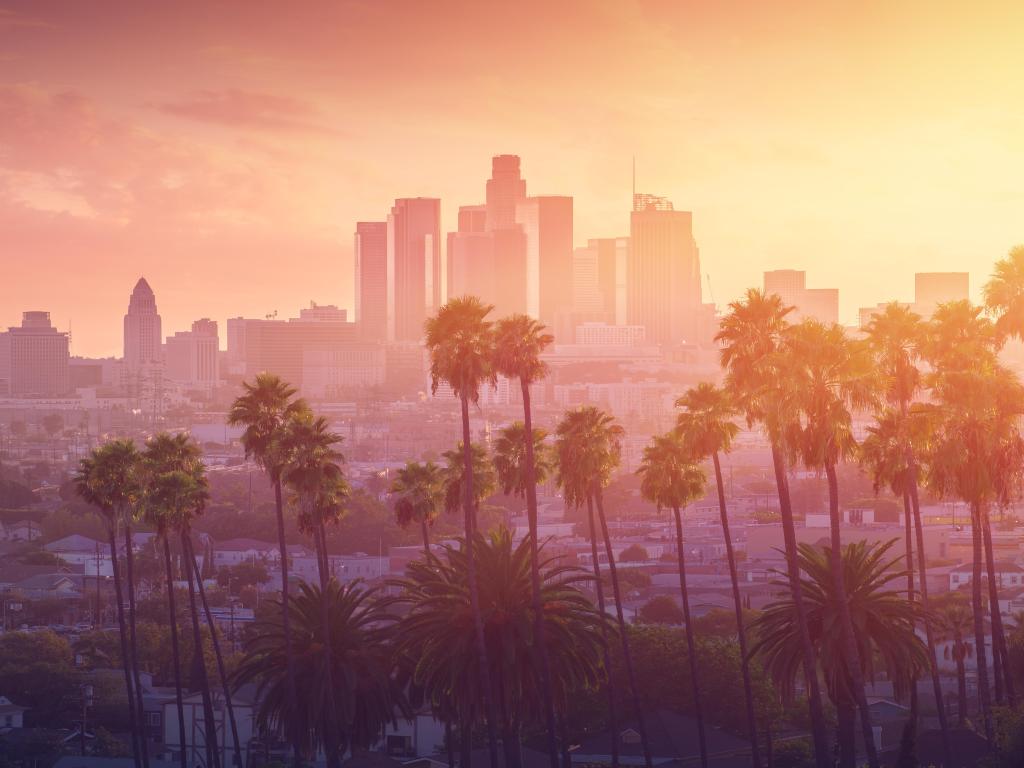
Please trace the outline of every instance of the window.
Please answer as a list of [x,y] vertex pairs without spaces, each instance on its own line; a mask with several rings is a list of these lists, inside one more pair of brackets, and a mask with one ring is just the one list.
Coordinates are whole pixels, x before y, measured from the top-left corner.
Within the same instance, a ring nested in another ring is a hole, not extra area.
[[8,727],[13,727],[13,715],[6,715],[5,718],[5,726]]

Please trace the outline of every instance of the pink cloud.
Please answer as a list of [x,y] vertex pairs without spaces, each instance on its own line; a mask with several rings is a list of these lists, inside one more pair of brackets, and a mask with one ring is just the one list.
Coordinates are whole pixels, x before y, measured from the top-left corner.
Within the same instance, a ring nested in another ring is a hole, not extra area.
[[165,113],[194,120],[234,127],[276,131],[296,131],[334,134],[338,132],[317,120],[318,112],[308,103],[292,97],[233,89],[219,91],[202,91],[189,100],[159,104],[158,108]]

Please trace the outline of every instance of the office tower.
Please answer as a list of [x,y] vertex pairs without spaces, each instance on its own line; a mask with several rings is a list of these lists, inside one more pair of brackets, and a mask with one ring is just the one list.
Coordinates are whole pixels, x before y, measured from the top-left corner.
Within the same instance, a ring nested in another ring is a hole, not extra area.
[[558,313],[572,309],[573,249],[573,198],[568,196],[534,196],[520,201],[515,207],[515,220],[520,226],[525,237],[526,271],[526,312],[546,325],[553,327]]
[[783,303],[795,309],[788,316],[789,322],[797,322],[805,318],[812,318],[829,325],[837,323],[839,315],[839,289],[823,288],[806,288],[806,275],[805,271],[784,269],[764,272],[764,290],[767,295],[776,294],[782,299]]
[[158,312],[154,293],[144,277],[138,280],[131,294],[128,311],[124,318],[124,361],[129,370],[137,370],[140,366],[161,362],[161,319]]
[[969,299],[969,274],[965,272],[929,272],[915,274],[915,311],[925,317],[930,316],[939,304],[956,301]]
[[435,198],[403,198],[395,201],[387,220],[387,340],[392,341],[418,341],[423,337],[425,320],[436,312],[441,303],[440,225],[440,200]]
[[165,375],[167,379],[192,386],[212,387],[216,385],[220,379],[219,360],[219,341],[217,322],[206,318],[192,322],[191,331],[178,332],[166,339],[165,350]]
[[355,319],[363,339],[370,341],[383,341],[387,338],[388,328],[387,318],[388,272],[387,222],[357,222],[354,243],[355,269]]
[[482,233],[487,231],[487,205],[469,205],[459,207],[458,216],[458,232],[463,233]]
[[500,155],[492,158],[492,176],[486,183],[486,230],[508,229],[516,223],[515,213],[517,204],[526,198],[526,182],[520,176],[520,158],[515,155]]
[[[304,367],[307,353],[316,352],[343,352],[360,343],[358,323],[347,322],[346,311],[333,306],[314,305],[300,311],[299,317],[287,320],[232,318],[227,321],[228,348],[227,355],[234,371],[248,379],[261,372],[274,373],[301,390],[304,385]],[[327,364],[331,361],[311,356],[312,362]]]
[[0,334],[0,392],[13,397],[51,397],[65,395],[69,390],[69,335],[59,331],[51,325],[49,312],[39,311],[23,312],[21,327],[10,327],[8,331]]
[[696,343],[701,309],[700,255],[692,231],[692,212],[676,211],[667,199],[639,193],[634,198],[632,213],[626,314],[630,325],[643,325],[646,330],[646,341],[655,344]]
[[629,238],[612,238],[590,239],[586,247],[575,248],[573,258],[573,312],[601,314],[604,322],[623,326],[626,321],[626,270],[629,248]]

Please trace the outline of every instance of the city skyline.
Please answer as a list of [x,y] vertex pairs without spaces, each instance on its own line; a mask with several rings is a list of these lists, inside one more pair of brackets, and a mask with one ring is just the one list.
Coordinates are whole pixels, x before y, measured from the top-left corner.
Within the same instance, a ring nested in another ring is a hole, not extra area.
[[[6,279],[0,283],[0,327],[17,326],[23,311],[50,311],[56,328],[71,328],[74,355],[118,354],[124,294],[141,274],[160,296],[165,335],[187,330],[196,318],[287,316],[314,300],[353,310],[354,222],[382,220],[396,197],[435,197],[441,199],[440,237],[457,230],[458,207],[476,204],[493,154],[517,153],[532,195],[572,195],[575,246],[628,233],[632,158],[637,157],[637,189],[666,197],[693,215],[706,299],[723,306],[774,269],[806,270],[816,286],[841,286],[839,320],[854,325],[859,308],[913,297],[915,272],[968,271],[975,300],[993,262],[1018,241],[1024,149],[1021,140],[1020,34],[1024,10],[1007,2],[956,10],[910,3],[859,11],[806,4],[785,15],[768,8],[671,6],[654,3],[521,4],[495,39],[493,10],[461,4],[459,14],[393,4],[310,4],[284,21],[270,9],[249,9],[243,24],[222,5],[177,3],[173,12],[113,2],[85,11],[73,5],[0,1],[0,211]],[[532,51],[527,62],[508,49]]]

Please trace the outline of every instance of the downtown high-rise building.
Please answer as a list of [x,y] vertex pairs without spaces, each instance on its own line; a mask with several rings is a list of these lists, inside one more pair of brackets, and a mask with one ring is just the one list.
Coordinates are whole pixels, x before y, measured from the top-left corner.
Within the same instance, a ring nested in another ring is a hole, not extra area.
[[215,386],[220,379],[219,354],[219,335],[217,322],[206,317],[192,323],[190,330],[176,333],[166,339],[164,351],[165,363],[165,376],[169,380],[193,386],[210,387]]
[[136,370],[143,366],[160,362],[162,357],[161,317],[158,313],[155,295],[145,278],[141,277],[135,285],[130,298],[128,310],[123,322],[123,350],[125,365],[130,370]]
[[59,331],[51,325],[49,311],[29,311],[23,313],[21,326],[11,327],[5,332],[0,334],[0,394],[16,397],[53,397],[67,394],[69,390],[69,333]]
[[355,269],[355,320],[358,324],[361,337],[368,341],[385,341],[388,336],[388,225],[386,221],[374,222],[357,222],[354,245]]
[[526,197],[526,182],[521,176],[519,155],[505,155],[492,157],[492,176],[486,183],[485,226],[488,231],[511,228],[516,224],[516,205]]
[[628,324],[644,326],[646,341],[661,344],[699,343],[702,323],[701,276],[699,253],[692,231],[692,212],[676,211],[668,199],[636,193],[633,203],[628,274],[627,311]]
[[573,198],[569,196],[535,196],[526,198],[515,205],[515,221],[521,227],[525,240],[526,294],[526,313],[553,328],[560,312],[571,311],[573,291]]
[[387,219],[386,317],[388,341],[418,341],[423,337],[425,320],[436,312],[441,305],[442,287],[441,283],[440,202],[438,198],[397,198]]
[[915,298],[914,305],[915,311],[925,317],[929,317],[940,304],[969,299],[969,272],[927,272],[915,274]]
[[788,317],[791,323],[806,318],[812,318],[829,325],[837,323],[839,318],[839,290],[832,288],[806,288],[806,272],[801,270],[783,269],[764,272],[764,292],[769,295],[774,294],[779,296],[786,305],[794,308]]
[[573,312],[600,316],[602,322],[617,325],[626,325],[626,296],[627,286],[626,273],[629,251],[629,237],[589,239],[587,245],[575,249],[573,255]]

